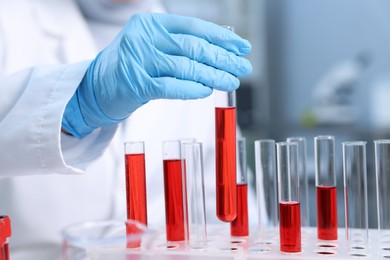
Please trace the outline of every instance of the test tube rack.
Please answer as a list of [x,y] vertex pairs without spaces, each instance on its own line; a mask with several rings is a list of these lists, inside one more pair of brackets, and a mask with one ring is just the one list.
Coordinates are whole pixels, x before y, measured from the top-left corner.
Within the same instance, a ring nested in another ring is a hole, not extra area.
[[190,260],[195,259],[214,260],[274,259],[280,260],[293,259],[315,259],[323,257],[329,257],[336,260],[361,258],[366,259],[383,259],[390,258],[390,242],[388,247],[381,247],[379,240],[379,234],[378,230],[369,230],[369,236],[370,240],[368,248],[355,247],[352,251],[347,251],[347,242],[345,236],[345,229],[341,228],[338,229],[338,235],[339,239],[336,241],[327,241],[317,239],[317,232],[316,228],[306,227],[302,228],[302,252],[291,254],[281,252],[279,248],[279,237],[277,231],[267,231],[260,233],[252,232],[249,237],[231,237],[224,229],[214,227],[209,230],[207,248],[187,248],[183,242],[166,242],[165,238],[165,234],[161,233],[154,241],[150,248],[146,251],[134,252],[134,254],[141,254],[143,259],[158,259],[167,260],[174,259],[176,260],[181,259]]

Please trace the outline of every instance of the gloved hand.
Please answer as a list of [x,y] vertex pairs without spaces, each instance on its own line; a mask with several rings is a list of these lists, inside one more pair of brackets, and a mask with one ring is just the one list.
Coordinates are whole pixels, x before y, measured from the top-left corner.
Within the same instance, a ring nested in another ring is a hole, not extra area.
[[247,55],[251,50],[250,43],[227,29],[209,22],[194,18],[165,14],[137,14],[132,17],[111,44],[97,55],[90,65],[76,92],[69,102],[65,110],[62,125],[64,129],[80,139],[98,127],[106,127],[114,125],[125,119],[138,108],[149,101],[155,99],[197,99],[209,96],[214,88],[219,90],[228,91],[235,90],[239,85],[238,77],[245,76],[251,73],[252,69],[250,62],[241,56]]

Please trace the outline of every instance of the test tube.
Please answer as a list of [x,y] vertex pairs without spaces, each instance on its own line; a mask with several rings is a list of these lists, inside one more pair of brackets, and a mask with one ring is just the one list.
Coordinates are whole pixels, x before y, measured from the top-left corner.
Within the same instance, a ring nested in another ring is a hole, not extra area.
[[300,213],[299,190],[299,181],[297,160],[298,150],[298,144],[291,142],[280,142],[276,144],[277,146],[277,161],[278,183],[279,200],[280,242],[280,251],[287,253],[297,253],[301,252],[301,234]]
[[236,218],[237,212],[237,205],[236,198],[237,194],[236,189],[236,116],[235,91],[230,92],[216,91],[216,101],[215,113],[216,145],[216,214],[219,219],[224,222],[231,222]]
[[390,256],[388,252],[390,245],[390,207],[388,201],[390,197],[390,139],[384,139],[380,140],[374,140],[375,150],[375,164],[377,196],[377,207],[378,223],[378,227],[380,234],[380,241],[381,247],[383,251],[387,251],[385,256]]
[[127,215],[127,219],[135,220],[147,225],[147,204],[146,185],[145,162],[145,157],[144,142],[125,142],[125,163],[126,183]]
[[326,240],[337,240],[338,237],[337,228],[338,223],[337,218],[337,194],[336,185],[335,162],[335,140],[334,136],[317,136],[314,138],[315,152],[315,177],[317,201],[317,235],[319,239]]
[[185,219],[186,226],[185,231],[185,239],[190,247],[194,249],[203,249],[207,247],[207,237],[206,218],[205,201],[204,178],[203,157],[202,142],[190,142],[188,143],[184,143],[182,147],[182,159],[185,165],[185,174],[183,174],[183,187],[185,190],[183,198],[185,212],[187,216]]
[[346,236],[349,251],[362,250],[367,250],[368,240],[368,221],[367,198],[367,185],[366,162],[366,142],[362,141],[357,141],[353,142],[345,142],[342,144],[343,150],[344,195]]
[[308,183],[308,179],[306,169],[306,137],[288,137],[286,142],[296,142],[298,146],[298,164],[299,186],[299,195],[301,206],[301,226],[308,227],[310,226],[309,203]]
[[237,216],[230,224],[231,236],[235,236],[244,237],[249,235],[248,216],[248,190],[247,171],[246,142],[246,138],[238,138],[237,141],[237,203]]
[[[275,141],[271,139],[262,139],[254,141],[255,151],[256,182],[258,214],[259,223],[262,229],[275,229],[278,225],[278,192],[276,168],[275,145]],[[263,222],[261,217],[265,215],[266,218]],[[265,209],[265,214],[261,212]],[[261,198],[263,194],[264,198]]]
[[12,234],[11,227],[11,222],[9,216],[3,215],[1,215],[0,218],[0,259],[8,260],[10,259],[9,244],[9,238],[10,238]]
[[166,218],[166,235],[167,241],[185,241],[184,222],[184,218],[182,174],[181,149],[181,143],[178,139],[173,141],[163,141],[163,157],[164,179],[165,208]]

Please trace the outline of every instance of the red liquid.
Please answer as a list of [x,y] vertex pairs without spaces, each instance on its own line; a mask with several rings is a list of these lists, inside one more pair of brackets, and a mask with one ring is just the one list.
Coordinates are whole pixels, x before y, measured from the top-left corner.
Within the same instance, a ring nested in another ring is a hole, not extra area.
[[236,111],[235,107],[229,107],[227,108],[215,108],[216,124],[216,210],[217,216],[221,221],[230,222],[236,218],[237,214],[237,205],[236,200],[237,196],[236,185]]
[[127,218],[138,221],[146,225],[147,225],[147,207],[146,188],[145,165],[145,154],[125,154],[126,173],[127,207]]
[[248,221],[248,201],[247,188],[247,184],[238,184],[237,187],[237,217],[232,221],[230,226],[231,228],[231,235],[234,236],[248,236],[249,234]]
[[184,231],[184,222],[183,199],[182,179],[181,170],[181,160],[164,160],[164,179],[165,201],[166,223],[166,233],[168,241],[184,241],[185,236]]
[[337,191],[335,186],[316,186],[317,200],[317,222],[318,238],[325,240],[337,240],[337,225],[338,227],[337,218]]
[[300,211],[300,202],[291,201],[289,202],[279,202],[280,226],[280,250],[283,252],[287,252],[292,253],[301,252],[301,234]]
[[8,242],[3,245],[4,251],[5,260],[9,260],[10,259],[9,248],[9,244]]

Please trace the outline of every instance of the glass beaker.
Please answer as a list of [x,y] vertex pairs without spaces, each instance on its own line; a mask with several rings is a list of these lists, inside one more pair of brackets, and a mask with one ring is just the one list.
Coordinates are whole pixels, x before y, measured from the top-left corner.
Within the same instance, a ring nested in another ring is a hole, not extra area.
[[[62,245],[62,260],[106,260],[139,259],[140,255],[147,254],[157,233],[149,229],[143,224],[137,221],[131,220],[122,222],[120,221],[87,221],[74,224],[65,227],[62,231],[63,244]],[[125,233],[128,229],[132,230],[131,234]]]

